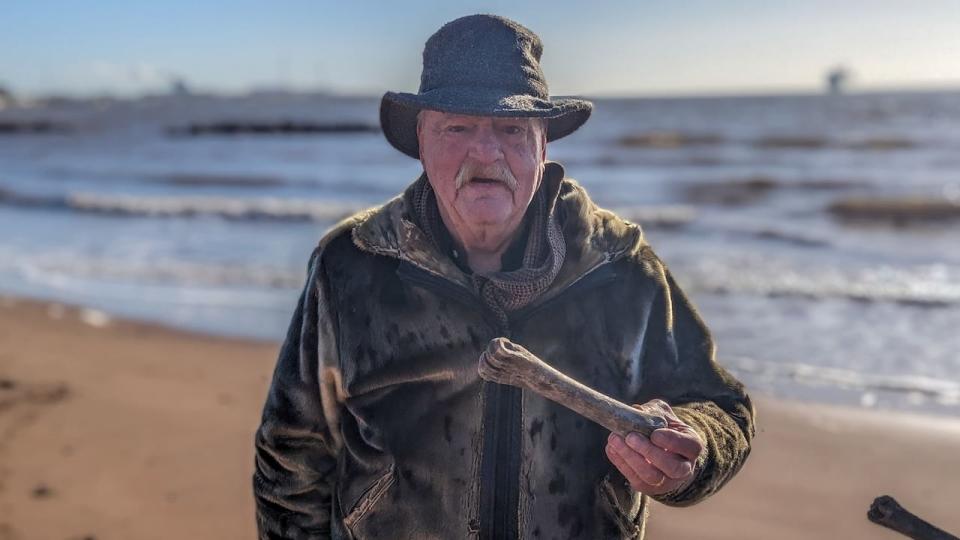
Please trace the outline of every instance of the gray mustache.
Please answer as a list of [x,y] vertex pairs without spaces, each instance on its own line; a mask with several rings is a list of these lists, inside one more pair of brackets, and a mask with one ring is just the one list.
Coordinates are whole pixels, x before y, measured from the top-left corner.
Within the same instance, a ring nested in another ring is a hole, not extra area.
[[497,162],[489,165],[482,165],[471,161],[463,164],[458,173],[456,179],[456,189],[459,189],[472,179],[477,177],[497,180],[502,182],[512,191],[516,191],[518,187],[518,183],[515,177],[505,163],[501,162]]

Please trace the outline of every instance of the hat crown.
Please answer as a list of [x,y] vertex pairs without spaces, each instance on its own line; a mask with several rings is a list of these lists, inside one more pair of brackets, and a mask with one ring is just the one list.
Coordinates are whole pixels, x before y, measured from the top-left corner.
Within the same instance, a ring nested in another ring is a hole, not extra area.
[[549,98],[548,86],[539,63],[543,48],[540,38],[527,28],[509,19],[493,15],[470,15],[447,23],[428,39],[423,50],[423,67],[419,93],[386,92],[381,100],[380,119],[384,135],[393,146],[411,158],[419,158],[418,113],[423,110],[433,110],[453,114],[502,117],[548,118],[546,136],[548,142],[565,137],[580,127],[590,116],[592,105],[589,101],[570,97]]
[[524,26],[505,18],[492,15],[469,15],[447,23],[428,39],[423,51],[423,68],[419,90],[421,94],[447,87],[499,88],[513,94],[523,94],[542,99],[549,99],[548,86],[539,63],[543,48],[539,37]]

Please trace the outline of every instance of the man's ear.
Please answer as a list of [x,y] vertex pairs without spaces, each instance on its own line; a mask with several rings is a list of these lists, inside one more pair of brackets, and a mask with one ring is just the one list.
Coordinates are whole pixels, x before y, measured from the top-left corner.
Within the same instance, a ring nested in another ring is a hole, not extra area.
[[422,111],[417,115],[416,136],[417,134],[418,148],[419,159],[423,164],[423,156],[422,133],[422,129],[423,123],[421,117]]
[[541,150],[540,161],[542,162],[546,161],[547,132],[548,127],[549,119],[542,119],[542,127],[540,135],[541,141]]

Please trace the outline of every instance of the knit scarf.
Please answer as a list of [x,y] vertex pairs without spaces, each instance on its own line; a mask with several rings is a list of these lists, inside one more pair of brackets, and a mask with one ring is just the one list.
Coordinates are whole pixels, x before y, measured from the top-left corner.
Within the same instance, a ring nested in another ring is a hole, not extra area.
[[[563,263],[566,251],[562,230],[547,199],[545,186],[541,184],[529,206],[525,219],[529,221],[527,229],[527,237],[521,267],[511,271],[501,271],[471,276],[475,290],[486,306],[494,312],[503,327],[508,325],[508,313],[525,307],[547,290],[557,276]],[[445,226],[442,222],[434,191],[424,175],[418,181],[414,188],[413,199],[414,212],[421,228],[434,246],[440,249],[440,228]]]

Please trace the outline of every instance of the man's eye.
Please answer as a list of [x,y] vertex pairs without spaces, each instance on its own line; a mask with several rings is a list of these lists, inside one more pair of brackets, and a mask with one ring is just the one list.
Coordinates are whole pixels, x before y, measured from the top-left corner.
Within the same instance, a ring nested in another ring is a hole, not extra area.
[[447,132],[456,133],[460,133],[465,131],[466,127],[462,125],[449,125],[451,126],[447,126],[446,130]]
[[506,134],[513,135],[519,134],[523,132],[523,128],[519,126],[513,125],[508,125],[503,128],[503,130]]

